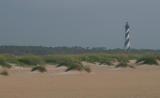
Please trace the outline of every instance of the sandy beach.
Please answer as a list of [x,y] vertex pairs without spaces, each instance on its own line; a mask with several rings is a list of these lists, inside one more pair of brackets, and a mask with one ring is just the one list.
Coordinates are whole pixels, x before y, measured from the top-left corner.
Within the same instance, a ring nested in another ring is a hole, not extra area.
[[101,65],[103,66],[93,66],[91,63],[90,66],[92,66],[92,73],[74,71],[66,72],[64,72],[65,68],[65,67],[58,68],[51,66],[47,67],[48,71],[48,72],[44,73],[36,72],[30,72],[30,68],[12,68],[8,70],[9,72],[9,76],[0,76],[0,98],[160,98],[160,68],[159,66],[155,66],[143,65],[139,66],[134,69],[130,68],[117,68]]

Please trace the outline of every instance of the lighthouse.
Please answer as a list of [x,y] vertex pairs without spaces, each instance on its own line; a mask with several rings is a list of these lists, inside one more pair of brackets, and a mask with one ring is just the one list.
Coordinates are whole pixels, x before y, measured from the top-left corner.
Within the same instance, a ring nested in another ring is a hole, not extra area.
[[128,52],[130,48],[130,27],[128,23],[129,22],[126,22],[125,27],[125,38],[124,47],[125,51],[127,51]]

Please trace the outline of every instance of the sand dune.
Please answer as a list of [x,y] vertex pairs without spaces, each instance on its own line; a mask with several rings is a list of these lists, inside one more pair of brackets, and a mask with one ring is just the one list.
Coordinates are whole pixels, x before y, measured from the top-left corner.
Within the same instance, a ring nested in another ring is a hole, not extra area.
[[13,68],[9,70],[10,75],[6,77],[4,76],[0,76],[0,98],[160,98],[160,67],[158,66],[145,66],[147,65],[140,66],[135,69],[127,68],[117,68],[105,66],[97,66],[90,64],[90,67],[91,65],[93,71],[91,73],[83,72],[72,71],[70,72],[64,72],[65,68],[56,68],[52,66],[46,67],[50,70],[49,71],[45,73],[34,72],[30,72],[30,68]]

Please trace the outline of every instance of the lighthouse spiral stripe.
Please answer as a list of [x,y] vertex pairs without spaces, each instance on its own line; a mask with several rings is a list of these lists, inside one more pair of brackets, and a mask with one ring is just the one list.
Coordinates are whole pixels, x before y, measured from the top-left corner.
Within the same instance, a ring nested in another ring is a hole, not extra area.
[[126,23],[125,30],[125,44],[124,42],[125,50],[127,50],[127,52],[130,48],[130,35],[129,37],[130,32],[130,28],[128,24],[129,23]]

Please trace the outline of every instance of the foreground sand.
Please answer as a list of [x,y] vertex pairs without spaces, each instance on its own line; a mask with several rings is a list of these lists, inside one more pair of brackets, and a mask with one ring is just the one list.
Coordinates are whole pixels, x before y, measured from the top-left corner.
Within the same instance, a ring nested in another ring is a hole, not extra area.
[[30,69],[21,69],[17,68],[10,70],[9,69],[10,75],[6,77],[4,76],[0,76],[0,98],[160,98],[160,67],[156,66],[146,66],[142,65],[144,66],[140,66],[135,69],[125,68],[116,68],[102,66],[100,67],[93,67],[91,73],[81,72],[71,71],[73,72],[64,72],[64,68],[56,68],[48,67],[49,71],[46,73],[33,72],[33,73],[29,72]]

